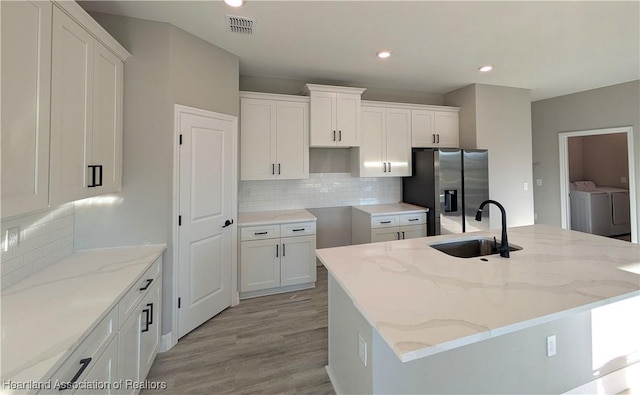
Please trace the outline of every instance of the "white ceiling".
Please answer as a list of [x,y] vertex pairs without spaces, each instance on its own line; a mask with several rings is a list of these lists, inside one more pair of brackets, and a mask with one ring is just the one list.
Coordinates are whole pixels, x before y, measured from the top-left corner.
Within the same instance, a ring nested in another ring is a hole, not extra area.
[[[89,1],[80,3],[87,10],[167,22],[204,39],[238,56],[241,75],[318,81],[322,80],[354,86],[415,91],[441,94],[474,83],[481,83],[531,89],[532,101],[640,79],[640,1],[586,1],[494,1],[271,1],[249,0],[240,8],[232,8],[219,1]],[[243,16],[257,19],[253,36],[227,32],[225,25],[225,15]],[[375,52],[384,48],[393,50],[393,57],[383,61],[376,59]],[[487,74],[478,73],[477,67],[491,63],[495,69]]]

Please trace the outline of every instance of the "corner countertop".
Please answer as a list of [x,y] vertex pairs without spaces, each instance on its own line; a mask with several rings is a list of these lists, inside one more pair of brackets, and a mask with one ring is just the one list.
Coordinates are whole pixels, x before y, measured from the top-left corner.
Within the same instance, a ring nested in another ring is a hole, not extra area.
[[429,208],[422,207],[402,202],[398,203],[386,204],[362,205],[352,206],[352,208],[362,211],[369,214],[373,216],[380,215],[391,215],[410,214],[422,212],[428,212]]
[[458,258],[447,255],[428,245],[449,239],[466,239],[481,236],[499,236],[500,231],[483,232],[412,239],[316,250],[316,255],[353,301],[357,309],[403,362],[409,361],[587,311],[597,307],[640,295],[640,246],[632,243],[544,225],[534,225],[508,229],[509,241],[524,248],[520,251],[513,251],[509,259],[491,255],[486,262],[476,258]]
[[291,210],[278,210],[254,212],[247,212],[239,213],[238,226],[240,227],[266,225],[269,224],[278,224],[317,221],[316,217],[306,210],[302,209],[295,209]]
[[161,254],[165,251],[166,245],[150,245],[146,246],[99,249],[80,251],[68,256],[2,291],[2,339],[1,343],[2,361],[2,380],[11,380],[17,382],[37,381],[45,379],[55,371],[80,342],[118,302]]

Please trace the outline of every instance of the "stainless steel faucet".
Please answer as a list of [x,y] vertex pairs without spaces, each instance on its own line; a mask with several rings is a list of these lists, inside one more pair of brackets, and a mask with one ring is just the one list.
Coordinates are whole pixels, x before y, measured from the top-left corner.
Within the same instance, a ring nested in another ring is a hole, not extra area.
[[491,203],[495,205],[500,209],[502,217],[501,245],[497,249],[501,257],[510,258],[509,249],[507,234],[507,229],[506,212],[503,206],[498,202],[494,200],[484,200],[479,207],[475,217],[476,221],[482,221],[482,210],[486,204]]

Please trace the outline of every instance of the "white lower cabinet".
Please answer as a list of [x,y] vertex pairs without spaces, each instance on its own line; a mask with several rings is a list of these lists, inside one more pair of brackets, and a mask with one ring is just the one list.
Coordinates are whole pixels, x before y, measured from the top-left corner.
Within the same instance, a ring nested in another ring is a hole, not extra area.
[[426,237],[426,211],[413,211],[401,214],[395,213],[387,213],[381,212],[373,214],[360,208],[353,207],[352,212],[352,244],[359,244],[400,240],[422,237]]
[[314,287],[316,279],[316,264],[315,254],[316,242],[314,221],[304,223],[274,224],[241,228],[240,233],[240,297],[244,298],[284,292]]
[[161,272],[162,258],[158,258],[136,283],[97,325],[50,378],[52,388],[40,391],[39,394],[134,394],[139,392],[139,383],[144,381],[159,349],[161,333],[161,313],[162,277]]

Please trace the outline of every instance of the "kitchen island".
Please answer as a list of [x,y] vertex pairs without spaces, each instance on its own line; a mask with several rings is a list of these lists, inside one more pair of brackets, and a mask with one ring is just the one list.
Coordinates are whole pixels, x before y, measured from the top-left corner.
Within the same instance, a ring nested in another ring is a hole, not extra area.
[[482,236],[499,236],[499,232],[480,232],[462,235],[450,235],[317,250],[316,254],[329,272],[329,364],[327,369],[337,393],[562,393],[616,372],[630,375],[640,367],[640,323],[640,245],[542,225],[509,228],[509,241],[523,248],[508,259],[496,255],[474,258],[455,258],[428,246],[449,239],[461,239]]

